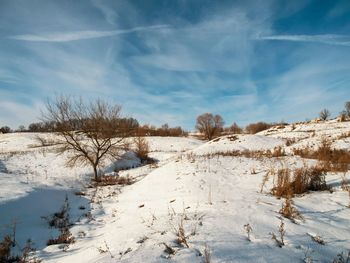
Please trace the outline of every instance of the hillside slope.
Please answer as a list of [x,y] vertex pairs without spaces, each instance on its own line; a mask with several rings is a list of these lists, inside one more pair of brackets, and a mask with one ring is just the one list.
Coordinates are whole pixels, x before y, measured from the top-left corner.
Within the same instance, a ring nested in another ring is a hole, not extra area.
[[[211,262],[308,262],[330,262],[341,252],[348,253],[350,241],[350,224],[349,193],[341,189],[342,173],[327,173],[326,180],[332,191],[310,192],[293,198],[294,206],[302,214],[302,219],[292,220],[282,217],[279,212],[285,200],[271,195],[270,191],[273,186],[274,176],[267,176],[269,171],[284,167],[295,168],[305,165],[314,165],[317,161],[305,159],[293,155],[293,149],[308,146],[317,148],[325,137],[331,140],[334,148],[349,149],[349,142],[350,123],[327,122],[318,124],[303,124],[270,129],[257,135],[243,135],[225,136],[204,144],[196,140],[180,138],[147,138],[150,142],[153,151],[151,155],[161,160],[157,166],[145,166],[120,172],[120,174],[138,178],[137,182],[126,187],[110,186],[86,190],[86,196],[78,197],[73,194],[69,196],[72,207],[72,217],[77,220],[70,230],[77,240],[63,251],[60,245],[44,247],[45,237],[56,232],[44,233],[35,240],[40,246],[37,256],[49,262],[204,262],[205,251],[210,251]],[[76,188],[80,184],[71,171],[58,169],[65,156],[48,159],[31,153],[32,159],[15,155],[1,159],[6,170],[2,170],[0,181],[7,181],[9,176],[13,177],[13,186],[7,186],[14,189],[17,178],[25,178],[21,174],[21,168],[28,160],[33,166],[25,166],[24,175],[30,170],[43,172],[38,167],[45,166],[48,162],[56,167],[54,173],[65,172],[70,181],[59,186],[66,190],[69,184]],[[252,157],[238,153],[250,151],[274,152],[278,146],[283,149],[285,155],[277,157],[266,156]],[[285,245],[281,249],[271,237],[273,232],[279,238],[278,229],[282,220],[285,230]],[[15,206],[3,196],[3,203],[0,207],[0,216]],[[78,211],[82,204],[90,211],[88,218]],[[252,229],[249,240],[244,225],[248,224]],[[73,172],[80,176],[84,173],[84,167]],[[312,240],[317,236],[324,241],[323,245]],[[179,233],[185,235],[185,241],[179,242]],[[32,183],[28,183],[23,190],[28,191]],[[60,206],[58,200],[53,205],[57,210]],[[44,179],[35,185],[42,188]],[[54,186],[60,179],[55,179],[50,187]],[[35,217],[42,211],[33,210]],[[22,200],[19,194],[12,200]],[[32,234],[29,227],[25,235]],[[45,229],[45,221],[39,226]],[[232,155],[224,154],[232,151]],[[349,180],[349,173],[345,174]]]

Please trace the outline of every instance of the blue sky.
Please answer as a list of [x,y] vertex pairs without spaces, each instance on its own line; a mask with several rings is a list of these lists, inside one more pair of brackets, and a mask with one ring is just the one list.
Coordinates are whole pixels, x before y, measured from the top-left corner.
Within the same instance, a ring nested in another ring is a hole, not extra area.
[[345,101],[350,100],[350,1],[325,0],[321,1],[296,0],[292,1],[272,0],[241,1],[189,0],[113,0],[109,1],[99,0],[0,0],[0,126],[9,125],[14,128],[37,121],[46,100],[61,94],[80,96],[89,100],[98,97],[122,105],[124,114],[136,118],[142,123],[180,125],[188,129],[193,129],[196,116],[207,111],[222,115],[227,125],[237,122],[240,126],[257,121],[298,121],[316,117],[322,108],[328,108],[335,117],[342,109]]

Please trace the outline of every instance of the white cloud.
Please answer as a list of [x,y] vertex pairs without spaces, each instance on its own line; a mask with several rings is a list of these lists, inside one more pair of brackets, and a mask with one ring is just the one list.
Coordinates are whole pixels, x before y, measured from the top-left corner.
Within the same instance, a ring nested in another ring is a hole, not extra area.
[[[332,100],[338,101],[344,90],[332,93],[326,89],[333,86],[328,76],[332,74],[332,81],[348,82],[348,78],[340,80],[337,74],[347,70],[349,64],[344,62],[340,66],[338,61],[346,61],[343,49],[330,48],[325,45],[300,45],[295,49],[288,50],[289,54],[280,59],[282,47],[270,52],[271,43],[267,40],[311,42],[348,46],[350,40],[348,36],[332,35],[277,35],[272,29],[271,6],[265,5],[266,1],[261,1],[262,7],[254,5],[253,12],[249,6],[228,8],[219,12],[207,12],[195,21],[182,20],[181,15],[172,20],[173,26],[167,26],[168,19],[156,21],[157,26],[145,27],[132,27],[136,25],[144,25],[145,21],[137,8],[133,8],[129,1],[117,1],[108,3],[113,9],[100,0],[91,0],[102,13],[103,24],[129,25],[132,29],[101,31],[78,31],[85,28],[96,28],[99,24],[94,21],[79,19],[85,16],[71,16],[65,12],[60,13],[60,19],[53,22],[56,26],[49,26],[51,34],[42,34],[16,35],[9,38],[20,40],[15,43],[24,52],[2,52],[0,58],[0,81],[26,83],[26,86],[39,101],[58,93],[81,96],[87,99],[101,97],[123,105],[126,113],[144,122],[159,124],[168,122],[172,125],[186,125],[186,128],[192,128],[197,115],[207,111],[223,115],[228,125],[234,121],[240,124],[259,120],[276,121],[283,115],[287,121],[293,118],[299,120],[312,113],[321,104],[335,112],[327,103]],[[110,36],[148,30],[147,34],[139,34],[133,38],[126,37],[106,38]],[[256,40],[265,40],[263,53],[255,46],[259,46]],[[27,32],[43,32],[39,28],[31,26]],[[98,37],[98,46],[96,41],[73,41]],[[51,42],[70,42],[63,45],[52,45]],[[13,96],[7,95],[7,101],[16,100]],[[18,111],[27,112],[26,108],[17,107]],[[24,41],[39,41],[43,43],[29,43]],[[16,112],[15,107],[6,107]],[[256,76],[255,71],[263,71]],[[5,115],[0,113],[0,120]],[[23,32],[18,29],[12,32]],[[329,59],[324,59],[327,54]]]
[[118,15],[113,9],[108,7],[109,6],[104,5],[104,3],[100,0],[92,0],[93,5],[102,12],[105,17],[106,21],[110,24],[115,25],[115,21],[118,17]]
[[27,125],[33,121],[37,121],[40,116],[40,108],[42,108],[43,104],[42,102],[37,102],[31,106],[20,103],[8,101],[0,101],[0,117],[1,121],[0,125],[7,125],[14,129],[15,129],[20,125]]
[[135,28],[106,31],[98,31],[88,30],[84,31],[64,32],[60,32],[43,35],[29,34],[17,35],[7,37],[11,39],[26,41],[41,42],[66,42],[79,40],[97,38],[113,36],[123,34],[131,33],[141,31],[157,30],[166,28],[170,27],[167,25],[152,25],[154,26],[133,27]]
[[257,40],[266,40],[285,41],[306,42],[312,42],[326,44],[333,45],[350,46],[350,36],[346,35],[326,34],[322,35],[279,35],[263,36],[259,36],[254,39]]

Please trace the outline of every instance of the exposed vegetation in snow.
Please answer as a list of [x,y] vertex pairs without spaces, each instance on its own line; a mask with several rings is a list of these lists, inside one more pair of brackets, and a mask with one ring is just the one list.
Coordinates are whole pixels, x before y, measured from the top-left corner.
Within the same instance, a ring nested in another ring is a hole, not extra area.
[[[350,144],[350,122],[327,121],[319,123],[305,123],[277,126],[253,135],[229,135],[217,138],[205,143],[195,139],[179,137],[147,137],[138,143],[147,148],[147,156],[155,162],[143,162],[132,152],[125,152],[122,160],[108,163],[103,171],[106,175],[105,184],[92,184],[90,167],[65,167],[68,152],[57,156],[54,145],[36,147],[36,133],[0,134],[0,182],[2,186],[0,196],[0,228],[1,246],[6,245],[6,235],[15,245],[11,251],[12,255],[20,255],[29,237],[36,249],[27,255],[28,260],[43,260],[47,262],[254,262],[259,260],[267,262],[341,262],[348,257],[350,238],[350,197],[348,152]],[[46,134],[48,140],[52,135]]]

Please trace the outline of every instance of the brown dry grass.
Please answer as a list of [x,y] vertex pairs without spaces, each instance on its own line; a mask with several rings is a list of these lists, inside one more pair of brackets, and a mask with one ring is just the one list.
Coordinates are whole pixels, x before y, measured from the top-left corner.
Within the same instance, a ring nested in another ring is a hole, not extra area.
[[129,177],[122,176],[108,175],[103,175],[105,176],[101,176],[98,181],[94,181],[94,186],[101,186],[118,185],[130,185],[134,183],[135,181],[133,178]]
[[63,231],[57,238],[49,239],[47,242],[47,244],[48,246],[58,244],[71,244],[75,242],[75,239],[70,232],[71,231]]
[[350,152],[345,150],[336,149],[332,149],[330,141],[326,139],[322,139],[320,147],[316,150],[312,150],[309,146],[303,149],[294,149],[294,155],[298,155],[303,158],[314,159],[318,160],[323,169],[327,171],[336,172],[344,172],[348,171],[350,163]]
[[[29,238],[26,243],[26,244],[22,249],[18,244],[18,243],[13,240],[13,237],[6,235],[0,243],[0,262],[3,263],[11,263],[15,262],[22,263],[39,263],[42,261],[41,260],[30,254],[34,251],[36,250],[32,247],[33,243]],[[20,254],[16,254],[14,250],[20,250],[21,252]]]
[[248,158],[261,159],[265,157],[267,158],[280,157],[286,156],[284,149],[281,147],[277,147],[272,150],[273,151],[269,150],[264,151],[262,150],[245,150],[241,151],[237,150],[229,151],[224,151],[207,154],[203,155],[204,157],[211,158],[219,156],[228,157],[243,157]]
[[148,155],[150,150],[150,148],[149,144],[146,139],[147,138],[141,137],[137,137],[135,138],[134,139],[135,149],[135,153],[136,155],[141,161],[143,163],[150,159]]
[[275,148],[274,149],[272,153],[272,157],[279,157],[286,156],[284,149],[280,146],[279,146]]
[[276,174],[277,178],[274,183],[274,187],[271,189],[272,194],[280,198],[282,197],[287,198],[292,197],[297,194],[301,194],[305,193],[309,191],[320,191],[329,189],[326,183],[325,178],[326,172],[323,168],[318,166],[310,167],[305,165],[301,168],[296,169],[293,171],[288,168],[284,168],[277,170]]
[[293,202],[291,198],[292,197],[287,197],[282,205],[282,207],[280,211],[279,212],[282,216],[289,219],[293,222],[297,219],[301,220],[303,218],[298,210],[293,206]]
[[286,146],[290,146],[294,144],[298,141],[296,138],[289,138],[287,139],[286,140]]
[[281,218],[281,223],[280,223],[278,231],[279,233],[279,239],[274,233],[270,233],[272,237],[273,241],[274,239],[278,247],[282,248],[285,244],[284,242],[284,238],[286,231],[284,227],[284,223]]
[[183,226],[184,217],[182,217],[179,223],[177,229],[176,227],[174,228],[176,236],[177,236],[176,243],[179,245],[185,246],[185,247],[189,248],[189,245],[187,241],[188,237],[185,232],[184,225]]
[[348,138],[350,137],[350,132],[345,132],[343,133],[337,137],[337,139],[341,139]]

